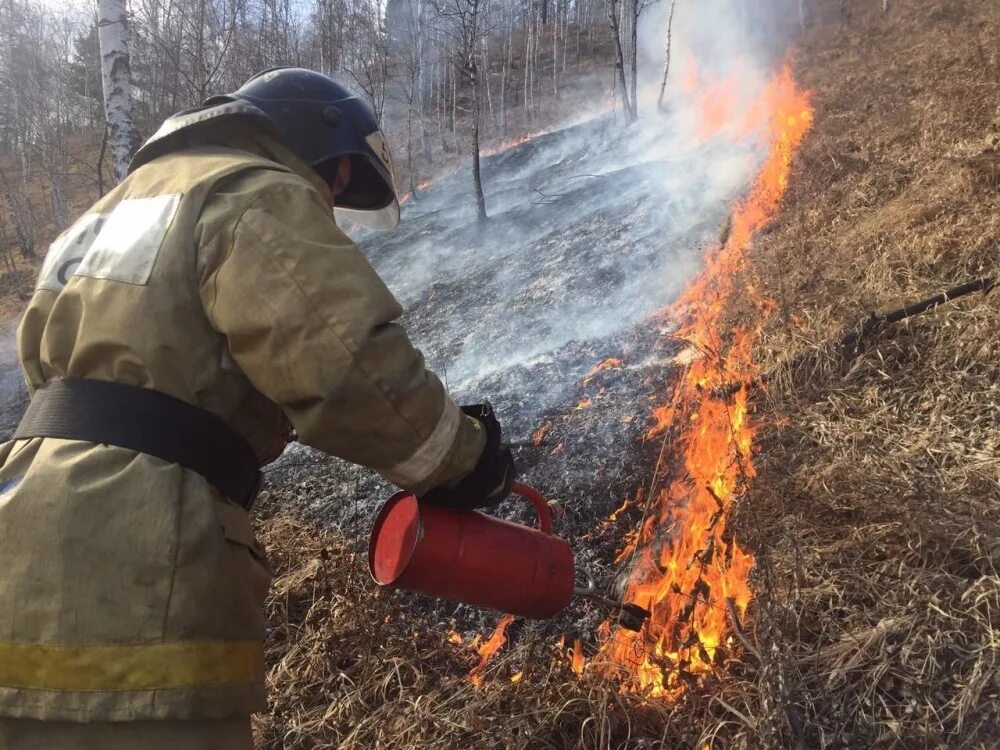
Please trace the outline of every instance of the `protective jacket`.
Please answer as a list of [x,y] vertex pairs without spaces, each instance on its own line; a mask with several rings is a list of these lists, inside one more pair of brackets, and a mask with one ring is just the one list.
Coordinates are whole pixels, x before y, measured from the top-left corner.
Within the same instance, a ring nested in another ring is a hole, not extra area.
[[[455,482],[473,469],[485,442],[478,422],[462,415],[396,321],[402,310],[359,250],[332,221],[327,185],[289,151],[246,118],[193,118],[168,124],[137,156],[130,176],[94,206],[52,245],[19,330],[19,350],[30,391],[57,377],[106,380],[157,390],[218,415],[253,447],[262,463],[284,448],[289,421],[305,444],[376,470],[399,486],[417,492]],[[75,721],[224,718],[264,709],[262,605],[270,577],[246,512],[213,489],[202,476],[152,456],[110,445],[38,437],[0,445],[0,716]]]

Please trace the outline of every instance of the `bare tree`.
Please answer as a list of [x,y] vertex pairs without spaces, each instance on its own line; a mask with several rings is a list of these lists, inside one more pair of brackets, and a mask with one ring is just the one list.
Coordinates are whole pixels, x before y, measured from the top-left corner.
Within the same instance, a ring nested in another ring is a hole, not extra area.
[[[414,162],[414,130],[415,120],[419,121],[420,115],[422,71],[424,63],[426,28],[426,3],[421,0],[402,0],[394,14],[395,30],[389,35],[394,63],[394,77],[399,83],[401,98],[406,110],[406,167],[410,194],[416,199],[417,191],[416,166]],[[439,104],[438,120],[441,121]]]
[[622,42],[621,25],[619,20],[620,8],[620,0],[609,0],[608,16],[612,31],[617,59],[616,64],[616,70],[621,88],[623,105],[629,116],[630,121],[634,121],[637,117],[637,113],[633,108],[625,76],[625,59]]
[[[0,0],[0,201],[0,221],[9,245],[27,256],[69,222],[74,212],[123,176],[140,132],[153,131],[169,114],[200,104],[205,97],[239,87],[253,72],[278,65],[302,65],[336,75],[368,99],[391,139],[407,147],[401,166],[415,190],[422,169],[438,152],[453,153],[471,143],[473,196],[480,221],[487,221],[481,154],[486,138],[500,137],[545,115],[554,95],[560,95],[576,42],[576,59],[593,52],[598,32],[612,12],[617,20],[615,87],[623,92],[629,113],[635,111],[635,17],[649,0],[471,0],[91,0],[90,12],[46,0]],[[626,83],[631,68],[632,92]],[[409,15],[403,28],[396,22]]]
[[109,142],[113,158],[115,179],[119,181],[123,179],[127,171],[128,164],[138,144],[138,134],[133,121],[131,95],[131,80],[125,0],[98,0],[98,24],[102,66],[105,112]]
[[389,61],[389,51],[385,24],[378,4],[373,2],[357,2],[348,16],[346,39],[350,40],[343,50],[347,74],[364,94],[374,110],[377,120],[381,123],[385,106]]
[[472,97],[471,113],[472,119],[472,162],[473,188],[479,222],[482,227],[488,219],[481,175],[480,140],[481,119],[481,82],[478,52],[481,35],[486,33],[483,10],[484,0],[436,0],[435,5],[439,15],[446,24],[446,32],[454,44],[453,53],[454,63],[469,85]]
[[672,27],[675,9],[677,0],[671,0],[667,28],[667,33],[664,70],[658,100],[658,107],[662,112],[664,109],[664,101],[665,91],[667,83],[671,60],[672,32]]

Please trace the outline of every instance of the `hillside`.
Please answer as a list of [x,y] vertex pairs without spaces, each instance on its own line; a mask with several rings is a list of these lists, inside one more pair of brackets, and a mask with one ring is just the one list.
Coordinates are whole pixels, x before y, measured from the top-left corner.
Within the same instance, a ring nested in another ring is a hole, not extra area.
[[[1000,307],[996,291],[978,291],[884,326],[877,316],[970,282],[996,279],[1000,248],[1000,5],[992,0],[896,0],[885,14],[880,2],[815,2],[788,54],[733,34],[731,18],[675,28],[677,41],[666,108],[656,108],[657,80],[642,88],[640,121],[630,124],[608,106],[613,79],[607,48],[561,79],[561,92],[484,143],[483,178],[489,223],[480,231],[470,193],[468,153],[435,138],[397,232],[350,232],[407,309],[402,323],[461,403],[491,399],[513,444],[522,478],[560,504],[555,528],[602,593],[646,606],[653,614],[636,635],[600,605],[579,601],[550,621],[528,621],[375,587],[367,567],[367,536],[376,510],[394,489],[374,474],[295,443],[269,467],[254,519],[276,577],[267,606],[269,712],[253,719],[260,748],[693,748],[992,748],[1000,745]],[[0,434],[15,424],[25,399],[9,334],[32,270],[26,263],[18,276],[0,276]],[[89,172],[66,186],[71,209],[83,210],[96,190]],[[510,498],[496,512],[507,520],[532,523],[526,504]],[[90,164],[94,138],[80,136],[81,161]],[[48,190],[40,177],[31,185],[41,206]],[[658,30],[670,4],[651,9]]]
[[[991,747],[997,741],[997,489],[996,301],[993,295],[974,295],[878,332],[847,351],[829,345],[871,312],[893,309],[995,271],[998,239],[997,91],[1000,87],[1000,14],[991,4],[899,2],[887,17],[854,3],[850,20],[816,25],[797,48],[793,73],[810,94],[815,118],[795,160],[780,207],[734,271],[718,330],[759,329],[753,355],[763,383],[746,389],[755,437],[756,478],[733,504],[732,529],[755,558],[752,601],[737,632],[729,625],[727,655],[672,699],[620,689],[624,676],[602,649],[601,613],[584,606],[542,625],[517,621],[489,640],[496,618],[410,596],[373,591],[365,566],[362,538],[383,486],[302,450],[272,472],[260,526],[278,576],[270,608],[273,711],[256,723],[260,742],[266,747],[660,747]],[[665,347],[656,326],[636,324],[602,338],[603,348],[572,340],[529,366],[532,388],[519,387],[516,368],[473,385],[522,395],[499,399],[500,413],[514,414],[512,425],[528,475],[569,509],[558,529],[608,586],[613,582],[615,553],[641,514],[662,441],[643,439],[656,404],[690,360]],[[464,309],[462,284],[424,284],[401,271],[396,283],[412,280],[409,321],[420,340]],[[567,273],[557,286],[592,296],[601,286],[590,257],[583,283],[572,276],[577,256],[561,255],[558,226],[535,242],[540,280]],[[618,217],[610,236],[633,248],[643,244],[642,181],[634,174],[624,182],[638,192],[599,193]],[[440,230],[432,193],[407,230],[432,246]],[[703,248],[723,220],[727,199],[719,195],[716,216],[686,239]],[[391,278],[403,240],[372,248]],[[560,304],[562,297],[536,282],[540,305]],[[504,306],[534,303],[530,294],[499,299]],[[553,199],[586,204],[587,190]],[[625,362],[588,375],[607,356]],[[437,350],[434,356],[453,363],[462,353]],[[555,192],[536,182],[540,204]],[[479,656],[503,643],[490,661]]]

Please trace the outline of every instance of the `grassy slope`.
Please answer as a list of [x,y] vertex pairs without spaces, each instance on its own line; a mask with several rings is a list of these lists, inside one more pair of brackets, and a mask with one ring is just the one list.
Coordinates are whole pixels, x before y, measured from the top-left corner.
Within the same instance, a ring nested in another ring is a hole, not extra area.
[[841,740],[851,746],[952,747],[994,746],[998,739],[998,638],[1000,634],[1000,525],[996,516],[1000,500],[1000,298],[979,294],[896,326],[864,343],[858,356],[832,356],[821,344],[870,312],[897,308],[964,282],[1000,273],[1000,6],[992,2],[900,2],[889,19],[881,19],[873,2],[845,28],[821,30],[806,40],[798,67],[802,83],[815,92],[817,123],[798,160],[781,221],[757,247],[750,275],[781,310],[768,324],[761,358],[777,376],[761,407],[763,450],[757,487],[740,520],[768,559],[774,596],[762,598],[761,623],[782,649],[774,669],[782,673],[781,701],[811,746]]
[[[892,308],[995,270],[1000,232],[1000,111],[1000,10],[993,2],[898,2],[889,19],[860,10],[848,25],[816,28],[805,41],[796,72],[815,95],[818,121],[799,158],[787,200],[771,232],[756,244],[748,279],[781,305],[767,325],[760,357],[775,376],[758,402],[762,449],[758,482],[736,521],[759,558],[754,629],[763,663],[749,655],[721,666],[722,677],[669,708],[621,694],[591,666],[581,680],[569,671],[565,654],[549,643],[532,643],[511,629],[511,646],[497,659],[483,688],[473,690],[462,677],[476,657],[465,647],[447,643],[448,623],[428,622],[399,611],[398,600],[372,596],[362,558],[349,543],[267,508],[261,529],[279,576],[270,607],[274,631],[270,642],[272,713],[258,718],[258,740],[265,747],[704,747],[891,747],[993,747],[997,723],[998,531],[998,309],[995,297],[980,295],[893,328],[867,343],[856,358],[833,357],[821,345],[870,310]],[[508,678],[522,669],[526,677],[515,685]]]

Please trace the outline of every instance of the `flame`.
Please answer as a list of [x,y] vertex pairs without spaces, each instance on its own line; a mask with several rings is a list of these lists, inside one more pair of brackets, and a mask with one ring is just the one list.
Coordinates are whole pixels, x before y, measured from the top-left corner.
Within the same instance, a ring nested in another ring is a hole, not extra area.
[[532,442],[534,446],[540,446],[543,441],[553,426],[551,422],[547,422],[540,427],[533,435]]
[[480,149],[480,158],[486,158],[501,153],[534,140],[536,138],[549,134],[552,130],[541,130],[526,134],[513,138],[503,140],[498,144],[494,146]]
[[449,641],[454,644],[463,644],[463,637],[457,631],[453,630],[449,634]]
[[585,663],[582,648],[582,644],[580,639],[576,638],[574,642],[573,649],[570,661],[570,666],[573,672],[577,675],[581,675],[584,671]]
[[[755,429],[749,417],[747,384],[759,373],[751,355],[760,333],[760,324],[729,329],[721,319],[730,296],[748,293],[735,285],[751,241],[773,216],[786,189],[793,156],[813,121],[808,96],[798,88],[787,65],[765,86],[758,98],[740,115],[727,102],[728,85],[709,85],[698,108],[707,132],[742,134],[743,128],[759,123],[769,153],[746,198],[734,205],[729,237],[709,254],[704,271],[688,286],[669,311],[681,322],[674,336],[686,340],[703,355],[690,361],[670,396],[654,410],[648,437],[671,433],[684,461],[678,476],[654,498],[648,519],[623,548],[619,561],[636,555],[625,598],[651,610],[652,616],[641,635],[618,628],[604,645],[604,651],[627,675],[627,688],[672,701],[681,695],[690,680],[711,670],[722,650],[732,645],[727,619],[730,609],[742,616],[753,596],[748,579],[754,564],[753,555],[741,548],[727,522],[729,511],[755,474],[751,453]],[[757,296],[757,308],[761,318],[770,314],[774,306]]]
[[616,369],[620,369],[623,363],[622,359],[610,357],[604,360],[591,369],[585,377],[583,381],[585,385],[592,381],[596,375],[603,371]]
[[739,82],[738,77],[734,74],[721,80],[711,83],[697,102],[698,126],[698,135],[703,140],[707,140],[721,133],[733,124],[734,118],[734,108],[738,100]]
[[589,398],[585,398],[576,405],[575,410],[584,410],[589,408],[593,405],[593,401]]
[[515,684],[519,682],[523,679],[523,671],[519,671],[510,677],[510,681]]
[[513,615],[504,615],[499,621],[493,633],[487,641],[478,647],[477,652],[481,659],[469,674],[469,681],[475,686],[480,686],[484,678],[483,674],[491,659],[507,642],[506,629],[515,619]]

